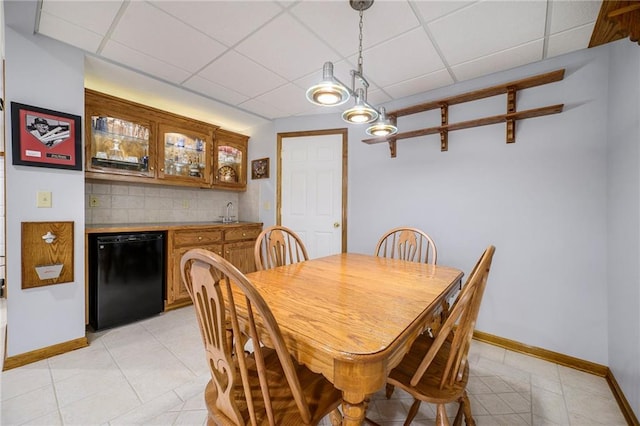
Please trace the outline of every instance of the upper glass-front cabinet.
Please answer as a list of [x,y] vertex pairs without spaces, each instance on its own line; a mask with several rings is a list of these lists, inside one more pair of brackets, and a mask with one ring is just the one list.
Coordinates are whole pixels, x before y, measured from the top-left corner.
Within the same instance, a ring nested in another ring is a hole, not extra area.
[[85,88],[85,176],[90,179],[110,180],[240,191],[246,190],[248,136],[224,130],[215,125],[136,103]]
[[87,169],[94,171],[105,171],[143,176],[153,177],[154,173],[150,165],[150,146],[149,142],[152,138],[152,131],[149,123],[143,123],[104,114],[92,114],[90,125],[91,142],[88,148],[89,155]]
[[247,160],[247,148],[248,138],[244,136],[218,129],[216,132],[214,148],[214,187],[242,190],[246,190]]
[[171,179],[189,183],[196,183],[203,186],[211,183],[211,161],[210,156],[211,144],[209,135],[167,125],[161,124],[159,130],[162,147],[160,151],[159,165],[160,169],[159,177],[165,179]]

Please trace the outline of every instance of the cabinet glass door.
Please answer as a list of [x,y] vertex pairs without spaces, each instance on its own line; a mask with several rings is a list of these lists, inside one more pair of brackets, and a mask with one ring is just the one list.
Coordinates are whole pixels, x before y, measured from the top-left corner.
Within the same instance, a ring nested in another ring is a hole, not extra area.
[[207,139],[207,136],[183,130],[161,126],[161,138],[163,156],[162,173],[162,178],[167,179],[175,179],[187,182],[189,181],[197,183],[198,185],[210,183],[210,161],[206,158],[209,151]]
[[91,115],[90,169],[105,169],[121,171],[124,173],[147,176],[153,176],[149,166],[149,152],[150,126],[122,119],[104,115]]
[[229,145],[221,144],[217,146],[217,162],[218,168],[216,172],[216,183],[229,184],[237,184],[242,182],[242,174],[243,154],[242,150],[236,147]]

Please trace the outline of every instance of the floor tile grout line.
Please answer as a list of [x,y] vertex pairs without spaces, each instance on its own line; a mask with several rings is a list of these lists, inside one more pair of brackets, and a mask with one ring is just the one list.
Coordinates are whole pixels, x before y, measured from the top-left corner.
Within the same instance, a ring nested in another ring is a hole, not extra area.
[[56,385],[56,381],[52,370],[51,359],[50,357],[46,362],[50,377],[51,381],[52,388],[56,404],[56,411],[61,425],[64,425],[64,419],[62,415],[58,393],[60,393]]
[[[127,376],[122,369],[121,365],[118,362],[116,358],[106,342],[100,339],[103,336],[99,336],[96,340],[100,340],[100,342],[105,349],[109,355],[111,359],[117,367],[120,373],[125,380],[127,384],[134,393],[139,403],[139,405],[131,410],[129,412],[137,408],[144,404],[141,396],[137,391]],[[108,424],[120,416],[127,413],[124,413],[107,421]]]

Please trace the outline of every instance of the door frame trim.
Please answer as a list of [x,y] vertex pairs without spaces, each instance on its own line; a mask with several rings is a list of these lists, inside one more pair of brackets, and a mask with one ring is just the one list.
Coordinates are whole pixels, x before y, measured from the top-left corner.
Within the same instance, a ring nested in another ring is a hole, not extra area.
[[348,163],[348,128],[330,129],[309,131],[287,132],[277,133],[277,177],[276,200],[276,224],[281,226],[282,184],[282,157],[281,153],[282,147],[282,140],[285,138],[292,138],[331,135],[342,135],[342,199],[341,214],[342,226],[341,234],[342,247],[341,249],[343,253],[347,253],[347,215]]

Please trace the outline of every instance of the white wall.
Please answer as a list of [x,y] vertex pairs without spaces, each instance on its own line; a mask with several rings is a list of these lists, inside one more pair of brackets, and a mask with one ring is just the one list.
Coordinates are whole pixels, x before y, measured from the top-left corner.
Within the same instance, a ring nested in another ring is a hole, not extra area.
[[[496,254],[477,329],[491,334],[598,363],[607,365],[606,218],[606,88],[608,56],[603,48],[583,51],[456,85],[388,106],[388,110],[486,87],[562,68],[567,70],[564,81],[518,92],[518,110],[563,103],[566,109],[560,114],[521,121],[516,124],[516,144],[505,144],[505,125],[493,125],[449,133],[449,152],[440,152],[438,135],[397,141],[398,158],[390,159],[388,146],[384,144],[369,146],[360,141],[366,136],[362,127],[349,126],[349,186],[348,243],[350,252],[371,253],[379,236],[389,228],[402,225],[417,226],[432,235],[438,247],[440,263],[456,266],[468,272],[487,245],[495,244]],[[506,97],[496,98],[450,107],[450,122],[505,113]],[[285,119],[276,121],[276,132],[345,127],[337,113],[329,116]],[[402,131],[438,125],[439,110],[431,114],[398,121]]]
[[[83,337],[85,333],[84,308],[84,191],[84,172],[24,166],[12,166],[11,150],[7,149],[6,177],[7,227],[7,285],[8,289],[7,312],[7,355],[12,356]],[[10,28],[6,28],[6,89],[7,123],[11,123],[9,106],[12,101],[78,115],[84,116],[83,56],[81,52],[45,38],[22,34]],[[25,221],[74,221],[74,282],[23,290],[21,286],[21,224]],[[53,208],[36,208],[36,191],[51,191]],[[7,125],[6,138],[8,148],[11,140],[11,128]]]
[[640,151],[640,48],[626,39],[612,44],[610,50],[608,136],[608,250],[609,366],[636,414],[640,416],[640,333]]

